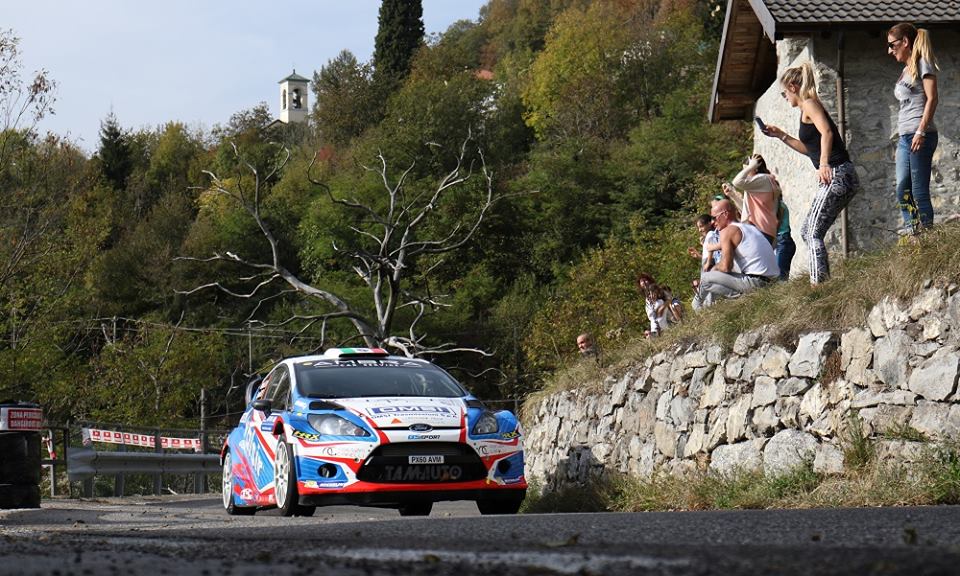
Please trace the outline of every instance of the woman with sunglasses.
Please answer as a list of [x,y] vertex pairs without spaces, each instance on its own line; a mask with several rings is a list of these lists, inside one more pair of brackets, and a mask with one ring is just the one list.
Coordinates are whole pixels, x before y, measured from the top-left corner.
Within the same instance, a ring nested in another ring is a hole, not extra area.
[[803,65],[786,69],[779,80],[783,90],[781,94],[791,106],[801,108],[800,126],[797,138],[787,135],[782,129],[768,124],[763,131],[765,135],[777,138],[796,151],[808,156],[817,170],[818,190],[801,228],[801,236],[806,244],[809,254],[811,284],[815,285],[829,279],[829,263],[824,238],[830,227],[859,189],[859,180],[836,124],[826,111],[818,98],[813,68],[808,62]]
[[938,134],[933,119],[938,101],[937,79],[936,72],[938,68],[928,32],[909,23],[900,23],[889,29],[887,36],[887,50],[898,62],[904,64],[904,68],[894,88],[894,94],[900,105],[898,119],[898,143],[896,153],[896,195],[903,219],[905,233],[912,234],[933,225],[934,215],[930,195],[930,180],[933,155],[938,143]]

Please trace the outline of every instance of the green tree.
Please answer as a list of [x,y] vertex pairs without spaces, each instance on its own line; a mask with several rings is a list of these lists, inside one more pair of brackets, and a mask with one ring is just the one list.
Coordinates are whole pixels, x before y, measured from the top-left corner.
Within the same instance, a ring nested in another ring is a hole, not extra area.
[[369,113],[370,109],[375,107],[373,87],[372,69],[370,65],[359,63],[354,55],[348,50],[344,50],[314,74],[312,87],[315,97],[313,116],[317,131],[322,141],[342,146],[361,134],[374,120]]
[[378,20],[378,32],[375,39],[373,62],[381,95],[389,94],[408,74],[413,57],[422,44],[424,35],[422,0],[382,0]]
[[133,168],[133,160],[127,135],[120,126],[115,114],[111,111],[109,115],[101,122],[99,147],[97,153],[101,163],[101,171],[109,183],[117,190],[121,190],[125,187],[127,179]]

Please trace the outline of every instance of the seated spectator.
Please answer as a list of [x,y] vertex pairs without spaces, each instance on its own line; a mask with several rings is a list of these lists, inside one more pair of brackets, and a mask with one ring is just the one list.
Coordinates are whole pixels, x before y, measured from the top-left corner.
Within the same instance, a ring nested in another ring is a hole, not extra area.
[[[736,204],[738,197],[743,221],[752,224],[759,229],[772,245],[775,245],[779,223],[778,218],[778,211],[781,195],[780,187],[774,176],[770,173],[762,156],[757,153],[746,159],[742,169],[734,178],[732,184],[734,188],[727,192]],[[742,190],[742,197],[737,191]]]
[[720,259],[719,244],[719,234],[714,230],[712,218],[708,215],[699,215],[695,222],[700,238],[701,247],[700,251],[693,247],[688,248],[688,252],[692,257],[699,258],[701,262],[701,271],[706,271],[712,268]]
[[683,309],[681,300],[674,296],[670,287],[665,285],[661,287],[668,312],[667,318],[670,324],[680,323],[683,318]]
[[[711,213],[716,227],[719,232],[722,257],[720,262],[712,270],[701,275],[700,287],[695,297],[695,308],[711,305],[717,298],[734,298],[765,285],[778,278],[780,273],[771,244],[755,226],[737,221],[736,214],[730,200],[713,201]],[[738,266],[739,272],[734,272],[734,265]]]
[[576,340],[578,349],[581,355],[585,358],[592,358],[598,362],[599,362],[599,351],[590,333],[581,333]]
[[646,286],[645,295],[645,307],[647,316],[650,323],[649,330],[645,331],[645,336],[651,338],[659,336],[669,326],[668,313],[669,315],[667,301],[662,289],[657,284],[650,284]]

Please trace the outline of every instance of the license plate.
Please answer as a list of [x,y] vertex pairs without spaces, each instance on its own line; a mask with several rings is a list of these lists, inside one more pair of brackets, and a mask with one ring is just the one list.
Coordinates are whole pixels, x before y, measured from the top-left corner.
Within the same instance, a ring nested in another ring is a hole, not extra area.
[[444,464],[444,455],[409,455],[408,458],[408,464]]

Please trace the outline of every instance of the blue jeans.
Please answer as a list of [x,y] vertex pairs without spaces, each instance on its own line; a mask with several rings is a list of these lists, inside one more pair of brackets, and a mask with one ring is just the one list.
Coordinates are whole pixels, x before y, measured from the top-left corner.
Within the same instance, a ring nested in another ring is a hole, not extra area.
[[902,214],[905,230],[912,233],[921,228],[928,228],[933,224],[934,216],[930,195],[930,181],[933,155],[938,143],[938,132],[928,132],[919,150],[913,153],[910,148],[915,134],[900,135],[896,152],[896,189],[897,201]]
[[776,250],[777,262],[780,269],[780,278],[788,281],[792,260],[796,252],[796,245],[789,230],[786,231],[778,234],[777,239]]

